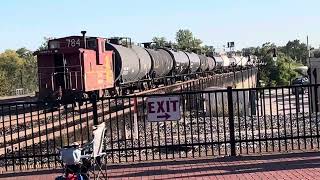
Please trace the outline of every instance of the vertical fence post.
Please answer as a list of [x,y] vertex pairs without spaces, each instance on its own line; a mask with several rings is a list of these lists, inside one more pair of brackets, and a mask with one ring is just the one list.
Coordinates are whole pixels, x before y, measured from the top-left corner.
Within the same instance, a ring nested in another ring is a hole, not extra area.
[[233,85],[232,86],[236,88],[236,86],[237,82],[235,81],[237,81],[235,68],[233,66]]
[[250,103],[251,115],[256,115],[256,100],[255,102],[256,98],[256,92],[254,90],[250,89],[249,92],[249,99]]
[[236,156],[235,140],[235,136],[234,121],[234,113],[233,102],[232,87],[228,86],[227,89],[228,105],[229,122],[229,130],[230,138],[231,152],[231,156]]
[[97,106],[97,96],[95,93],[91,95],[91,99],[93,110],[93,121],[94,125],[98,125],[99,124],[98,121]]
[[137,140],[139,138],[138,125],[138,109],[137,105],[138,106],[137,98],[135,95],[133,99],[134,103],[134,119],[133,123],[134,129],[134,135],[133,135],[135,140]]
[[[309,101],[311,101],[309,111],[311,112],[309,113],[314,113],[315,111],[314,102],[313,97],[314,99],[314,87],[312,86],[309,88],[308,86],[308,92],[309,98],[311,93],[311,97]],[[312,81],[313,83],[312,78],[312,73],[310,67],[309,67],[307,71],[308,76],[309,80],[309,83],[312,85],[313,84]]]
[[242,84],[242,88],[245,88],[244,83],[243,72],[242,67],[240,71],[241,73],[241,78]]
[[[315,98],[314,106],[314,110],[316,114],[317,117],[318,115],[318,109],[319,111],[318,107],[319,109],[318,104],[319,106],[318,102],[319,104],[318,99],[319,101],[318,96],[318,85],[317,78],[318,80],[317,75],[317,71],[315,68],[313,72],[314,80],[314,86],[315,84],[314,89],[314,100]],[[310,82],[312,83],[311,80]]]
[[300,98],[299,100],[300,96],[299,98],[299,92],[300,88],[297,88],[297,85],[295,88],[295,95],[296,107],[296,111],[297,113],[300,112]]
[[318,104],[319,106],[318,95],[318,85],[315,85],[314,89],[315,93],[314,91],[315,97],[315,102],[314,106],[315,106],[314,110],[316,114],[317,117],[318,115],[319,108]]

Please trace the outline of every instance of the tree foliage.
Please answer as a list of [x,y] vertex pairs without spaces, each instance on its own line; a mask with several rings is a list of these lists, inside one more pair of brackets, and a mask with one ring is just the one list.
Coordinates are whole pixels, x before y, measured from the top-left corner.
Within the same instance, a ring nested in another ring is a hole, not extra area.
[[169,42],[167,42],[165,37],[155,37],[151,40],[156,44],[157,47],[162,47],[167,46],[165,45]]
[[286,85],[290,84],[290,81],[294,79],[298,74],[293,68],[296,64],[292,58],[282,53],[278,53],[276,62],[273,60],[271,55],[267,55],[264,59],[265,65],[260,68],[260,80],[262,80],[267,83],[268,86],[281,85]]
[[37,50],[37,51],[46,50],[48,49],[48,41],[54,38],[50,37],[44,37],[43,39],[43,43],[41,44]]
[[215,53],[215,48],[213,46],[209,46],[205,45],[201,47],[201,51],[200,51],[202,54],[213,55],[214,51]]
[[[260,66],[260,80],[266,83],[267,86],[282,85],[289,85],[294,78],[298,76],[298,73],[294,69],[295,66],[301,66],[300,61],[305,62],[307,58],[307,48],[302,44],[298,41],[290,41],[283,47],[279,46],[278,48],[275,44],[269,42],[265,43],[260,47],[252,47],[243,49],[243,53],[245,56],[250,55],[256,55],[260,60],[263,65]],[[273,55],[272,50],[277,49],[277,60],[273,62]],[[295,48],[291,47],[300,47],[298,52],[294,52]]]
[[247,48],[243,48],[242,51],[243,55],[246,56],[252,55],[256,55],[257,48],[255,47],[249,47]]
[[168,46],[178,50],[187,51],[194,51],[198,53],[205,54],[213,54],[213,53],[215,50],[214,46],[202,45],[202,40],[199,39],[195,37],[191,31],[187,29],[181,29],[176,32],[176,42],[167,41],[165,37],[155,37],[151,40],[155,43],[156,47],[164,47]]
[[289,42],[284,46],[279,48],[279,50],[296,61],[305,64],[307,64],[308,52],[307,46],[305,43],[301,43],[300,40],[295,40],[291,41],[287,41]]
[[187,30],[180,29],[176,34],[176,38],[178,49],[183,50],[190,50],[199,49],[200,51],[201,47],[202,41],[194,36],[192,32],[190,30],[186,29]]
[[10,94],[10,84],[7,78],[7,75],[5,71],[0,71],[0,96],[4,96]]
[[20,58],[24,59],[24,61],[22,71],[21,73],[23,74],[22,82],[22,88],[26,89],[29,91],[36,91],[34,90],[38,89],[38,85],[37,66],[37,62],[36,58],[33,54],[32,51],[28,50],[25,48],[21,48],[16,51]]
[[0,54],[0,79],[1,83],[0,88],[0,96],[7,95],[12,95],[16,89],[23,88],[25,91],[30,92],[37,90],[37,66],[36,59],[33,55],[31,51],[25,48],[21,48],[16,51],[12,50],[7,50]]

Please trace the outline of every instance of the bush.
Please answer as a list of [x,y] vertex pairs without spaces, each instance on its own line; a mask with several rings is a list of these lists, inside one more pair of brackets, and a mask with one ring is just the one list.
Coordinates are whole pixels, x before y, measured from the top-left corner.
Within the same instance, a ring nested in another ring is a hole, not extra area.
[[285,85],[289,85],[291,80],[297,77],[298,73],[294,70],[294,66],[296,66],[296,64],[290,57],[280,53],[279,55],[278,53],[277,61],[275,62],[273,61],[271,56],[266,56],[265,61],[266,65],[265,65],[260,68],[260,79],[264,81],[265,81],[268,86],[272,86],[279,85],[277,86]]
[[24,48],[21,48],[16,51],[11,50],[7,50],[0,54],[0,83],[1,81],[0,90],[0,96],[4,96],[13,95],[16,89],[23,88],[27,92],[32,92],[38,89],[37,67],[37,63],[36,59],[33,55],[32,52]]

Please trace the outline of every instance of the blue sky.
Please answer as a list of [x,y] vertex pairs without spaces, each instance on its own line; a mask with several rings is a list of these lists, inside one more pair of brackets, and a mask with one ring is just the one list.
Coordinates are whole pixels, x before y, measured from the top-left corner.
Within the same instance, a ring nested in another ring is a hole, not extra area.
[[44,37],[59,37],[80,34],[80,30],[88,30],[88,35],[105,37],[118,36],[124,36],[131,37],[134,42],[150,41],[155,36],[163,36],[170,40],[174,40],[176,30],[181,29],[189,29],[207,45],[212,45],[219,49],[228,41],[235,41],[237,49],[250,46],[256,46],[268,41],[281,45],[285,44],[288,40],[299,39],[306,42],[306,36],[309,35],[311,45],[319,47],[320,43],[320,13],[318,9],[320,5],[320,1],[316,0],[204,0],[119,0],[115,1],[105,0],[51,0],[30,0],[26,1],[12,0],[5,0],[1,2],[0,11],[1,22],[0,31],[0,53],[6,49],[16,49],[20,47],[25,47],[32,50],[36,49],[41,43]]

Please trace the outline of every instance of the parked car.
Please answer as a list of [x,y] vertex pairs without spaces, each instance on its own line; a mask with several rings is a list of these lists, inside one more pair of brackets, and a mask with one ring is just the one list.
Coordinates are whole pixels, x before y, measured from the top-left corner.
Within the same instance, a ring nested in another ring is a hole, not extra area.
[[291,84],[293,85],[291,86],[298,86],[296,87],[292,87],[292,94],[296,95],[294,94],[296,94],[296,90],[298,94],[304,94],[307,88],[308,87],[301,87],[302,85],[306,85],[310,83],[308,77],[300,77],[295,79],[294,79]]

